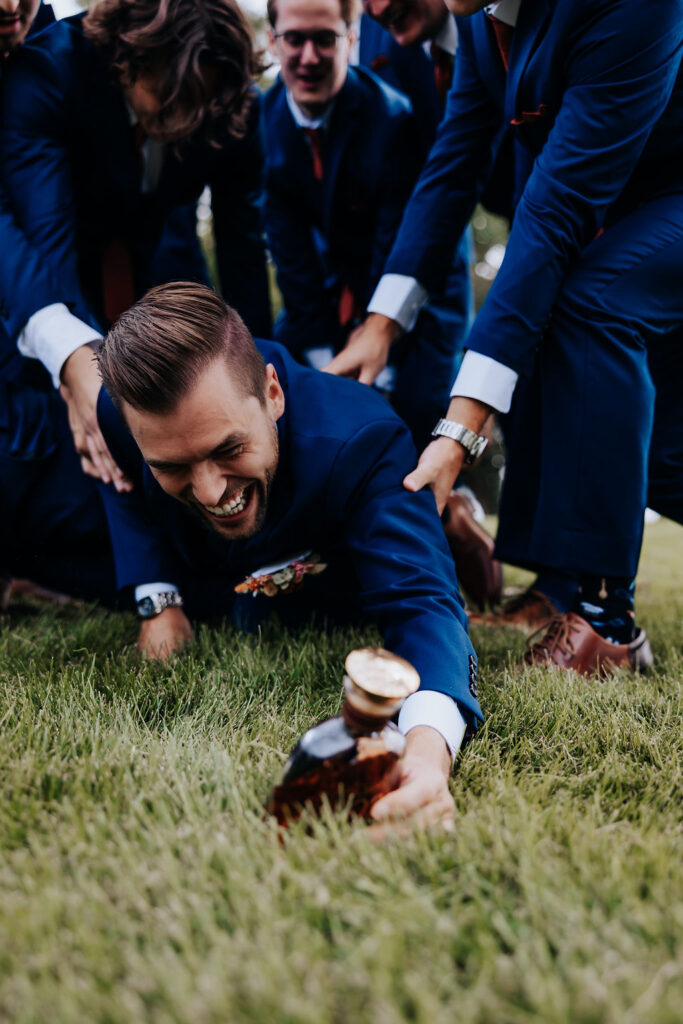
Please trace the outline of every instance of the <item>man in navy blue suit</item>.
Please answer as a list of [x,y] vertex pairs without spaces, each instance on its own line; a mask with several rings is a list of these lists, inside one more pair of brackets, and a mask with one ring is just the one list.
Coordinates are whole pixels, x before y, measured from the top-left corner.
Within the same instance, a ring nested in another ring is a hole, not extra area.
[[[399,725],[408,736],[409,754],[400,793],[377,810],[376,816],[415,811],[415,821],[441,819],[452,825],[452,805],[446,782],[451,756],[457,751],[466,727],[482,717],[476,697],[476,662],[450,556],[430,493],[410,494],[401,483],[416,454],[409,432],[382,397],[363,387],[301,366],[277,342],[254,342],[239,317],[205,286],[181,283],[153,289],[112,327],[98,355],[105,386],[99,408],[101,426],[114,455],[136,485],[126,496],[104,487],[120,587],[166,579],[167,590],[142,604],[141,613],[150,615],[139,642],[154,645],[155,653],[169,653],[192,632],[182,606],[192,615],[222,617],[244,604],[263,615],[275,608],[284,622],[298,623],[312,614],[335,621],[372,621],[379,627],[386,647],[412,661],[421,676],[421,690],[406,702]],[[301,589],[277,596],[235,597],[235,589],[268,565],[275,584],[291,562],[325,568],[314,575],[304,574]]]
[[[267,159],[265,220],[270,250],[276,264],[285,310],[276,327],[275,338],[301,359],[308,359],[319,366],[330,360],[362,318],[384,264],[421,165],[419,133],[407,99],[365,69],[348,67],[355,8],[354,0],[271,0],[268,6],[271,46],[281,65],[280,77],[263,100]],[[394,407],[409,425],[419,447],[426,442],[442,397],[447,396],[455,373],[455,355],[466,314],[469,285],[465,276],[459,295],[460,332],[454,319],[441,311],[425,310],[402,351],[392,353],[391,379],[377,383],[391,391]]]
[[[73,445],[63,402],[40,363],[25,359],[18,351],[14,340],[31,315],[61,299],[58,286],[39,254],[16,223],[10,200],[0,185],[0,411],[0,611],[7,609],[13,577],[29,577],[47,587],[62,589],[76,596],[114,600],[116,592],[111,554],[103,508],[92,482],[83,477]],[[0,0],[0,76],[9,71],[20,44],[55,21],[50,7],[33,0]]]
[[516,394],[507,426],[508,456],[497,547],[500,558],[538,571],[536,586],[494,620],[531,631],[553,616],[553,627],[528,658],[593,672],[608,660],[632,668],[649,661],[644,635],[633,623],[633,583],[640,546],[656,383],[659,393],[656,413],[670,418],[653,436],[666,439],[665,466],[658,450],[652,450],[650,503],[683,521],[682,454],[680,403],[668,401],[681,362],[680,330],[683,323],[683,171],[680,62],[683,43],[683,4],[678,0],[520,0],[501,0],[484,13],[485,0],[448,0],[449,9],[460,17],[454,81],[436,143],[408,207],[385,273],[403,281],[403,302],[391,307],[373,297],[371,315],[333,369],[371,379],[383,366],[394,337],[411,324],[411,311],[444,278],[448,251],[472,212],[502,132],[510,126],[533,158],[533,166],[516,209],[505,260],[469,336],[468,348],[447,413],[406,487],[431,485],[441,507],[464,461],[478,451],[477,434],[492,409],[507,413]]
[[[262,165],[258,99],[250,82],[261,69],[246,20],[233,0],[210,0],[201,6],[186,0],[162,8],[154,1],[103,0],[85,15],[57,23],[38,35],[14,59],[3,89],[2,173],[18,223],[56,285],[56,293],[25,322],[12,321],[21,353],[43,362],[67,402],[75,440],[86,472],[121,481],[102,443],[94,413],[99,382],[90,350],[104,329],[150,285],[175,278],[206,280],[207,273],[196,236],[194,206],[205,185],[211,185],[218,267],[224,291],[256,331],[268,333],[270,318],[259,205]],[[17,289],[6,301],[22,314],[33,285],[28,262],[19,266]]]

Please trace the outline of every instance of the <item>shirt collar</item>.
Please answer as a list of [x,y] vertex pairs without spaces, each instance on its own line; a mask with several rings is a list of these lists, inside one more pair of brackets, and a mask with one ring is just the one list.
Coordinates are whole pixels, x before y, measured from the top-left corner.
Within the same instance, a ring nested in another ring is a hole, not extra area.
[[487,14],[495,16],[500,21],[506,24],[514,27],[517,22],[521,0],[498,0],[498,2],[491,4],[485,8]]
[[454,57],[457,46],[457,30],[454,16],[449,13],[437,35],[433,39],[426,42],[423,45],[428,54],[432,43],[450,55]]
[[329,104],[321,116],[312,119],[305,114],[295,102],[289,90],[286,90],[286,97],[287,103],[293,118],[298,127],[305,129],[312,129],[327,128],[334,105],[334,100]]

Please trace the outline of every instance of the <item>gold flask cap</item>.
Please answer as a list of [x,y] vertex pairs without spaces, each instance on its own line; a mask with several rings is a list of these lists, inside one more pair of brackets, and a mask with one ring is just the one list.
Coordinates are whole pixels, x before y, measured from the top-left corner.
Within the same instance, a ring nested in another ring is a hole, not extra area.
[[405,699],[419,688],[420,682],[419,674],[408,661],[381,648],[367,647],[351,651],[345,661],[346,674],[344,684],[347,698],[357,710],[367,714],[383,717],[390,717],[398,710]]

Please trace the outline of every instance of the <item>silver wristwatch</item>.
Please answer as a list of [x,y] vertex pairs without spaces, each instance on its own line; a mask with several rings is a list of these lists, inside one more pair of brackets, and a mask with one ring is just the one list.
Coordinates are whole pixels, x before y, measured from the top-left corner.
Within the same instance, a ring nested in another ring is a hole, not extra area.
[[488,444],[488,440],[485,436],[479,435],[462,424],[457,422],[442,418],[438,422],[432,432],[432,436],[446,436],[461,444],[466,450],[465,464],[471,464],[482,454]]
[[137,611],[141,618],[146,619],[150,619],[158,615],[167,608],[172,607],[183,607],[183,601],[182,596],[176,592],[162,592],[150,595],[144,597],[137,602]]

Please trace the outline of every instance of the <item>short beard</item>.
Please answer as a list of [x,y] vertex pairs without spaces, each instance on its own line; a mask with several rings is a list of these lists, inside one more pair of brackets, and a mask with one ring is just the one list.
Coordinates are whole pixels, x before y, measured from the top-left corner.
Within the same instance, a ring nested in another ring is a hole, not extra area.
[[256,503],[256,510],[253,523],[248,533],[241,535],[237,534],[233,537],[228,536],[216,523],[209,519],[193,501],[188,503],[204,524],[213,534],[217,534],[229,543],[239,540],[246,540],[257,534],[262,528],[266,518],[269,500],[275,475],[279,461],[279,440],[276,423],[273,423],[273,439],[275,455],[272,466],[265,470],[263,481],[255,480],[253,484],[254,492],[253,499]]

